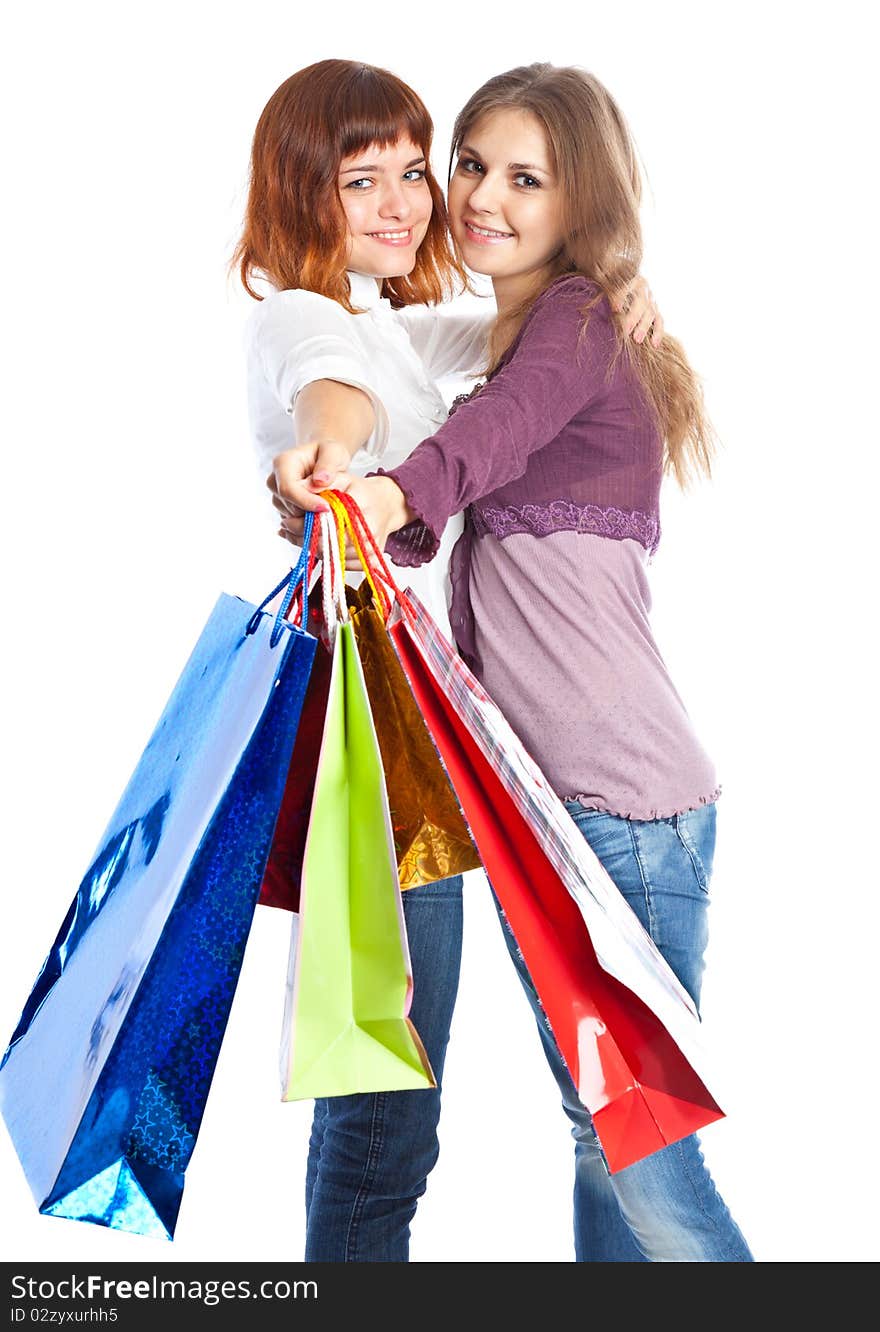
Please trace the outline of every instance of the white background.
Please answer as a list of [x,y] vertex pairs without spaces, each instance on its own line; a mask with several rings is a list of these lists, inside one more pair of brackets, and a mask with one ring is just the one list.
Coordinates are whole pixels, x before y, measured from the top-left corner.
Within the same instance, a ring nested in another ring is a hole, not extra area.
[[[682,500],[669,483],[663,503],[664,538],[652,569],[656,637],[723,782],[703,1019],[723,1070],[727,1120],[705,1131],[704,1148],[720,1187],[761,1261],[864,1261],[876,1257],[875,815],[876,811],[873,632],[877,429],[874,150],[867,123],[874,78],[861,4],[540,4],[538,24],[516,6],[438,7],[275,4],[28,5],[7,18],[3,60],[3,350],[4,882],[0,915],[0,1035],[11,1032],[43,957],[188,653],[221,589],[258,601],[290,564],[248,443],[240,328],[250,302],[224,275],[242,214],[250,137],[265,100],[296,68],[331,54],[386,65],[415,85],[435,115],[441,176],[454,111],[488,75],[537,59],[583,64],[606,82],[628,116],[649,174],[644,270],[701,374],[724,448],[714,481]],[[571,1261],[571,1140],[480,875],[466,882],[466,951],[446,1077],[440,1159],[413,1227],[412,1259],[423,1261]],[[283,913],[259,911],[172,1245],[38,1215],[5,1131],[0,1132],[0,1256],[9,1260],[299,1259],[303,1240],[302,1189],[310,1104],[280,1104],[276,1068],[288,923]]]

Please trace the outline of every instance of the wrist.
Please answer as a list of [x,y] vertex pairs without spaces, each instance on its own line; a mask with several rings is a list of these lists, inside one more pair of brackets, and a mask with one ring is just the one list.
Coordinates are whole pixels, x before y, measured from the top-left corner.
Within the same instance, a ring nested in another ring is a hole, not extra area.
[[410,507],[403,491],[393,478],[386,476],[377,478],[381,483],[386,493],[385,502],[389,518],[388,525],[389,534],[397,531],[415,520],[416,515]]

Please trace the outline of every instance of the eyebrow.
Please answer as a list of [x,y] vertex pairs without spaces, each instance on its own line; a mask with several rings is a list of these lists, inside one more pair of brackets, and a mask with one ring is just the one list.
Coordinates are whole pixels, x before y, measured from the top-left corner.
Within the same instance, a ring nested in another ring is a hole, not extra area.
[[[340,174],[345,174],[371,172],[377,172],[387,169],[375,164],[365,164],[343,170]],[[423,154],[422,156],[413,159],[404,166],[403,170],[408,170],[425,162],[425,158]]]
[[[553,174],[549,168],[535,164],[512,162],[508,164],[508,170],[522,171],[526,170],[531,171],[537,171],[549,176]],[[473,146],[462,144],[458,153],[467,153],[471,155],[482,162],[483,160],[478,151]]]

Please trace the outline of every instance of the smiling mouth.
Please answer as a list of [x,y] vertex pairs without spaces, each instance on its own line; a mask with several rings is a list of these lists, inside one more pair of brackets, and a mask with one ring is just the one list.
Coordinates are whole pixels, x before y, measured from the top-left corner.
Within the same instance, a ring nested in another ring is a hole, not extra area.
[[406,245],[410,243],[412,239],[412,227],[404,230],[395,230],[379,231],[367,234],[370,238],[375,239],[387,244]]
[[485,241],[501,241],[513,238],[513,233],[482,227],[466,219],[465,218],[464,223],[466,230],[476,238]]

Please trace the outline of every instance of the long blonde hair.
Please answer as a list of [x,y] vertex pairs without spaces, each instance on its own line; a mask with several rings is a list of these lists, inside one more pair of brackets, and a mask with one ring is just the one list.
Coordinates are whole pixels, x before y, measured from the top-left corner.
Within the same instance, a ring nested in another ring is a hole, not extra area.
[[[454,125],[450,165],[478,120],[495,109],[515,108],[533,113],[545,130],[562,193],[565,242],[526,297],[497,320],[489,342],[489,371],[495,369],[537,297],[562,274],[579,273],[599,286],[600,294],[584,308],[585,323],[589,322],[589,311],[604,295],[611,299],[637,276],[643,256],[640,220],[641,180],[634,144],[623,116],[606,88],[592,74],[577,68],[538,63],[496,75],[475,92],[459,114]],[[659,347],[625,338],[617,320],[618,353],[632,364],[664,440],[664,471],[673,474],[683,489],[694,474],[710,475],[716,437],[705,410],[701,385],[678,341],[665,334]]]

